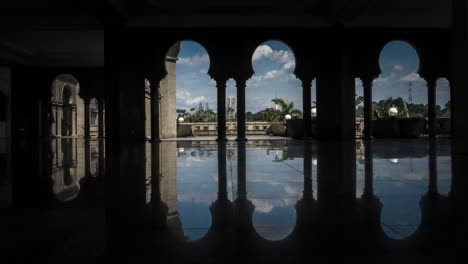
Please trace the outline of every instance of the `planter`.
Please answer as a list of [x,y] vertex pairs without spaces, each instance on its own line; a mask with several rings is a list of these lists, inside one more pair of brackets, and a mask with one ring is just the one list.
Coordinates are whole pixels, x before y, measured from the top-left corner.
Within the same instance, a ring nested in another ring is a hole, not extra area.
[[271,135],[276,136],[286,136],[286,128],[284,123],[282,122],[272,122],[271,121],[270,126],[266,132]]
[[410,138],[419,137],[424,130],[425,129],[426,121],[424,118],[407,118],[403,119],[399,119],[399,133],[400,137],[405,138]]
[[373,136],[376,138],[413,138],[417,137],[421,135],[425,128],[426,120],[423,118],[383,118],[381,119],[373,120],[372,122]]

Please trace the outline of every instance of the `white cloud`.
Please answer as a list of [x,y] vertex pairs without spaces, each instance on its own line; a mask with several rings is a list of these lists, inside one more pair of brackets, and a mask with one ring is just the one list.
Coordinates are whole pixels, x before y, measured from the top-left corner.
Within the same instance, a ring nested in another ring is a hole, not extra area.
[[279,50],[273,50],[270,46],[266,45],[260,45],[255,51],[252,59],[254,63],[263,59],[267,59],[281,63],[283,66],[281,67],[285,70],[293,71],[292,70],[294,69],[295,65],[295,60],[294,56],[291,51]]
[[263,85],[268,81],[285,75],[287,73],[283,70],[272,70],[262,75],[254,76],[250,79],[247,82],[247,86],[250,87],[258,87]]
[[209,64],[209,57],[207,53],[206,53],[202,55],[197,54],[191,57],[182,57],[178,58],[177,63],[179,65],[194,66],[198,66],[204,64]]
[[176,93],[176,99],[184,105],[190,107],[191,107],[195,106],[201,102],[206,102],[207,100],[208,99],[204,96],[192,96],[190,92],[181,91]]
[[402,65],[395,65],[393,66],[393,70],[394,70],[398,72],[400,72],[404,70],[404,66]]

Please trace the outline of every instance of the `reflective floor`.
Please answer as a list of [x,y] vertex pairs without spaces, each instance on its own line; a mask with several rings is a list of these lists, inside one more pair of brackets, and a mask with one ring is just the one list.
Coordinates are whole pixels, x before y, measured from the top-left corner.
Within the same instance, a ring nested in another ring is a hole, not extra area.
[[[30,164],[13,160],[13,166],[9,174],[8,155],[0,154],[0,213],[0,250],[5,257],[19,261],[35,256],[56,262],[101,262],[109,259],[124,260],[133,263],[137,260],[155,260],[171,263],[178,261],[187,263],[218,262],[229,257],[244,261],[276,263],[290,263],[317,260],[358,260],[368,262],[456,262],[461,260],[468,246],[466,208],[463,197],[466,191],[464,172],[452,173],[451,143],[448,139],[430,140],[387,140],[336,142],[307,142],[288,140],[264,140],[220,143],[208,141],[169,141],[158,144],[132,143],[106,146],[104,141],[87,141],[76,139],[56,139],[42,143],[39,162]],[[37,171],[36,175],[25,175],[25,171]]]

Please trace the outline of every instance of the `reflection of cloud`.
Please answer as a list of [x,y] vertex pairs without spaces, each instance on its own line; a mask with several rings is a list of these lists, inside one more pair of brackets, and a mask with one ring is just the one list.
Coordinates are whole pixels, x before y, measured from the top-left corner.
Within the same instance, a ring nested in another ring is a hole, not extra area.
[[393,68],[395,71],[400,72],[404,70],[404,66],[402,65],[394,65]]

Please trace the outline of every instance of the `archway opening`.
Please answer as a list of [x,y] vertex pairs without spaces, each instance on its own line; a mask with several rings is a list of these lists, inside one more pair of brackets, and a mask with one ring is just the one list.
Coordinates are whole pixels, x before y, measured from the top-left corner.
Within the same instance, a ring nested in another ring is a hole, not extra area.
[[165,62],[167,75],[160,83],[159,95],[160,105],[160,134],[161,138],[167,138],[199,136],[217,136],[217,115],[216,86],[207,73],[210,65],[210,61],[208,53],[204,47],[197,42],[189,40],[176,42],[167,53]]
[[53,81],[51,89],[52,91],[52,99],[51,97],[52,108],[49,117],[50,132],[51,136],[61,137],[72,136],[84,136],[84,101],[79,96],[79,83],[74,76],[67,74],[58,75]]
[[391,41],[382,49],[379,60],[381,71],[379,78],[375,79],[373,85],[373,104],[372,109],[373,113],[373,136],[378,138],[383,137],[418,137],[427,134],[426,127],[428,112],[428,102],[426,81],[419,76],[420,60],[417,50],[410,44],[404,41]]
[[288,45],[281,41],[275,40],[271,40],[263,43],[257,47],[252,56],[252,65],[255,73],[252,78],[247,81],[246,92],[246,136],[250,137],[270,135],[277,136],[287,136],[287,125],[297,127],[302,131],[302,88],[300,80],[296,78],[293,73],[296,65],[293,52]]

